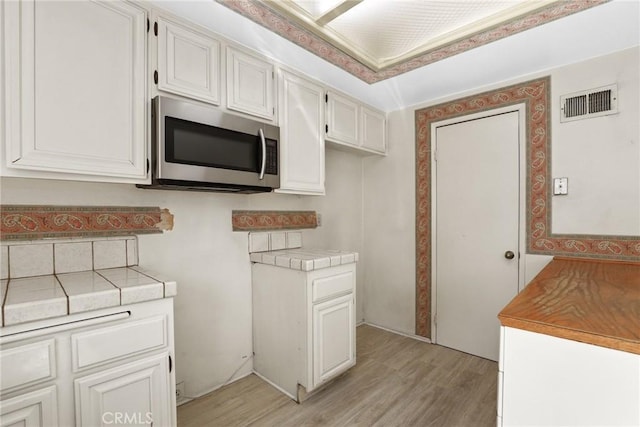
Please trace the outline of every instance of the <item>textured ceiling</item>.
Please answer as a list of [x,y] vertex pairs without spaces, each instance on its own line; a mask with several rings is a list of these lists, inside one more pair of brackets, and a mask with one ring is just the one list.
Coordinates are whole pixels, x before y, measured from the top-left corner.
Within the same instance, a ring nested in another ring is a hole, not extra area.
[[468,50],[608,1],[602,0],[351,0],[216,0],[223,4],[369,83],[380,81]]

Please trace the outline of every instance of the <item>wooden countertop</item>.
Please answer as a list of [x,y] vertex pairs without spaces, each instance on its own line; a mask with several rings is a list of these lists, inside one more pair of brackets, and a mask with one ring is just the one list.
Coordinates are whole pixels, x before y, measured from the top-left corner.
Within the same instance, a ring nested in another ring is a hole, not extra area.
[[556,257],[532,280],[530,284],[503,309],[498,316],[502,325],[633,353],[640,354],[640,263],[574,259]]

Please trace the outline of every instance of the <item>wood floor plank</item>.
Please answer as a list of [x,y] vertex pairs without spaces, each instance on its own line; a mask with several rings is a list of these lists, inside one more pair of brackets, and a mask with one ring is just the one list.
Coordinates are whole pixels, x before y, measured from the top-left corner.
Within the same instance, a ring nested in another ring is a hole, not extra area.
[[253,374],[178,408],[178,427],[224,427],[247,426],[257,427],[306,426],[313,427],[368,426],[462,426],[478,427],[495,425],[496,411],[497,363],[443,347],[429,344],[366,325],[357,328],[357,365],[301,404],[296,403]]

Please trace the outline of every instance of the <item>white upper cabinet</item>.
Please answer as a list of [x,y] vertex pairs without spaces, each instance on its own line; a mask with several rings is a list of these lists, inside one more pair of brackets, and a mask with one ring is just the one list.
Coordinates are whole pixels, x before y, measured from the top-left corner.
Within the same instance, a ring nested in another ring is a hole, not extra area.
[[386,118],[385,114],[335,92],[328,91],[326,97],[326,140],[336,147],[346,147],[362,154],[386,154]]
[[227,108],[233,110],[273,121],[275,117],[274,100],[274,64],[227,46]]
[[[4,1],[4,38],[5,108],[3,137],[6,163],[2,167],[3,175],[52,177],[66,179],[104,180],[118,182],[140,182],[146,180],[147,114],[146,76],[147,42],[147,13],[131,3],[120,1],[97,2],[83,1],[55,2]],[[24,171],[40,171],[41,175]]]
[[384,114],[364,106],[361,109],[361,118],[360,122],[361,128],[361,146],[366,149],[374,151],[382,154],[386,154],[386,118]]
[[281,78],[279,96],[280,128],[280,174],[281,180],[279,192],[303,194],[324,194],[324,162],[325,156],[324,149],[323,128],[324,92],[322,87],[315,84],[286,71],[281,71]]
[[327,120],[326,139],[332,141],[355,146],[359,145],[358,127],[359,113],[359,105],[353,101],[332,91],[328,91],[326,99],[327,105]]
[[158,30],[158,89],[164,91],[193,98],[216,105],[220,105],[220,42],[207,35],[193,30],[159,16],[157,20]]

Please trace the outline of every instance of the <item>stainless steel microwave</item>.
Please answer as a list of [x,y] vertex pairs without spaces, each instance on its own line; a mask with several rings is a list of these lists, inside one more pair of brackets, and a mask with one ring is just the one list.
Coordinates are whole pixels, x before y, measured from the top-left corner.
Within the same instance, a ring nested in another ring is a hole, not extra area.
[[158,96],[152,100],[152,184],[138,187],[150,188],[248,193],[268,192],[279,187],[279,128],[257,121],[223,112],[217,109],[192,102]]

